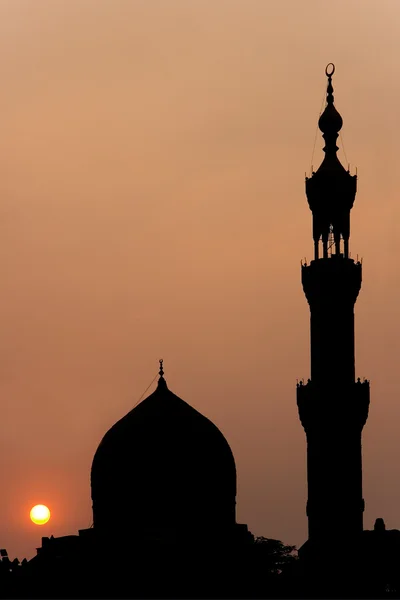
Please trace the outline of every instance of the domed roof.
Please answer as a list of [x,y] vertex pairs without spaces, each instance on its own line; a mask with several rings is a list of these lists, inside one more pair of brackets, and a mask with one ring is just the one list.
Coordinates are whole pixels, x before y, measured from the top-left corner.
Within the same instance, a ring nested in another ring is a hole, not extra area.
[[[318,121],[319,128],[323,133],[325,144],[323,149],[325,156],[317,171],[312,173],[312,177],[306,179],[306,191],[311,210],[316,209],[316,202],[325,210],[329,205],[337,206],[342,200],[346,210],[353,205],[356,191],[356,176],[352,176],[349,171],[344,168],[337,155],[338,148],[337,139],[343,124],[343,119],[334,104],[332,77],[336,67],[330,62],[325,69],[328,80],[326,102],[325,108]],[[324,214],[323,219],[326,223],[331,218]]]
[[[328,94],[328,102],[323,113],[321,115],[319,119],[318,123],[320,130],[324,133],[338,133],[341,129],[343,125],[343,120],[340,114],[337,110],[333,103],[333,94]],[[332,88],[331,84],[328,85]]]
[[[170,529],[176,533],[195,528],[226,527],[235,524],[236,470],[233,455],[225,438],[213,423],[169,390],[162,371],[156,390],[114,425],[104,436],[94,456],[91,475],[94,527],[110,531],[123,524],[124,530],[146,531],[152,529]],[[121,522],[115,522],[115,509]],[[110,513],[110,506],[115,507]]]

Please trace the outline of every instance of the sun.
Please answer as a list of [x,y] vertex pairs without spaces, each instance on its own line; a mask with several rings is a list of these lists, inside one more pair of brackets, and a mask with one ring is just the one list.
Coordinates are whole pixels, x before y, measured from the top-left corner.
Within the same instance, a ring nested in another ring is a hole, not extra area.
[[36,505],[31,509],[30,514],[30,518],[32,522],[38,525],[43,525],[49,521],[51,513],[48,507],[40,504],[41,505]]

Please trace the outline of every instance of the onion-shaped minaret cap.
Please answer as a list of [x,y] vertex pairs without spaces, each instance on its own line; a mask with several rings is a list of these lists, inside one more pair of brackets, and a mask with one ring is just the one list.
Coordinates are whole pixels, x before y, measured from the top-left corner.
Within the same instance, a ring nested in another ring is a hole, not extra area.
[[343,123],[342,117],[336,109],[334,105],[334,101],[332,81],[332,77],[335,71],[335,67],[333,63],[329,63],[325,70],[326,75],[328,79],[327,92],[327,96],[326,98],[327,104],[324,111],[321,116],[318,124],[321,131],[325,134],[336,134],[341,130]]

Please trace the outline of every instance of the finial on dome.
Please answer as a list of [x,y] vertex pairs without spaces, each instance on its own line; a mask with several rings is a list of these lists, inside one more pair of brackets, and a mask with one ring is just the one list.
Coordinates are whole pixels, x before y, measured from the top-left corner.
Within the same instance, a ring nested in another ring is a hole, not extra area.
[[168,387],[164,378],[163,359],[160,359],[159,362],[160,367],[159,370],[158,389],[165,389]]

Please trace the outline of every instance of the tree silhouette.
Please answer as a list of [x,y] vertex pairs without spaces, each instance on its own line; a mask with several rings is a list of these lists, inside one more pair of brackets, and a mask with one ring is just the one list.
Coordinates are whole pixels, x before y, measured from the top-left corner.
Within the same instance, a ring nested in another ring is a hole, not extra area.
[[271,574],[278,575],[289,571],[298,558],[296,546],[285,545],[279,540],[267,538],[260,536],[255,538],[254,542],[255,554],[255,559],[263,564],[266,574]]

